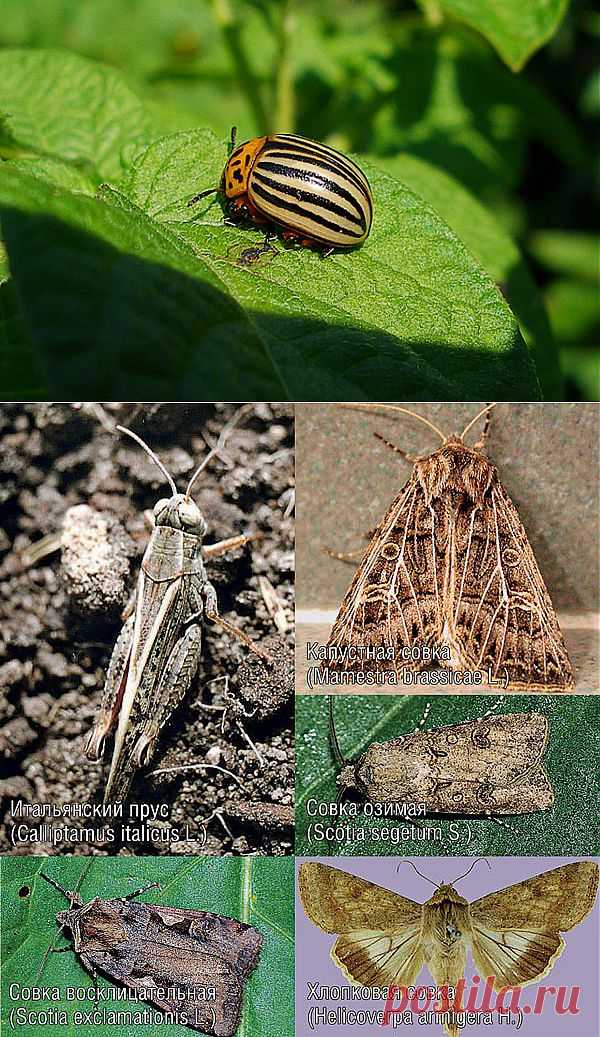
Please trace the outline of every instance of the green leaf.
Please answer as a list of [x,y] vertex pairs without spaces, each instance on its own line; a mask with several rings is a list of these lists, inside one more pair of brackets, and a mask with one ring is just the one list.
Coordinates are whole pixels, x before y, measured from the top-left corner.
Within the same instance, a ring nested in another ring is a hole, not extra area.
[[539,263],[553,272],[577,277],[598,283],[600,255],[600,236],[596,235],[557,230],[539,230],[532,235],[528,243],[529,250]]
[[596,285],[589,281],[558,278],[550,283],[546,289],[545,296],[549,315],[556,338],[562,343],[580,345],[589,340],[596,341],[600,330],[600,294]]
[[563,389],[556,347],[542,300],[525,262],[513,240],[490,212],[458,182],[430,164],[409,155],[399,155],[386,159],[378,159],[378,163],[427,201],[448,224],[503,293],[519,322],[522,333],[532,353],[544,396],[551,399],[561,398]]
[[280,381],[246,314],[225,291],[219,277],[173,232],[149,218],[125,198],[107,189],[99,199],[58,191],[41,180],[6,167],[0,182],[0,208],[4,235],[16,287],[35,347],[43,360],[49,387],[54,398],[118,395],[148,398],[239,398],[276,399],[282,396]]
[[122,158],[136,150],[150,138],[152,119],[142,103],[114,70],[65,52],[16,50],[0,51],[0,81],[2,85],[0,114],[13,142],[40,156],[73,162],[89,176],[97,179],[120,176],[122,170]]
[[222,279],[239,304],[248,310],[293,395],[310,399],[351,394],[355,398],[379,398],[383,388],[387,399],[400,393],[413,399],[436,397],[455,399],[522,394],[537,398],[536,379],[511,312],[498,291],[450,228],[421,197],[365,160],[360,160],[373,186],[376,216],[373,231],[364,248],[323,261],[311,250],[282,250],[249,268],[238,264],[244,250],[262,240],[261,233],[224,226],[219,207],[211,196],[191,211],[185,202],[200,189],[218,183],[226,158],[224,145],[206,130],[164,137],[145,150],[135,162],[124,187],[141,209],[174,228]]
[[439,5],[446,13],[463,21],[486,37],[513,71],[519,71],[533,53],[547,42],[555,34],[568,6],[568,0],[472,0],[439,0]]
[[[555,804],[550,810],[505,819],[516,831],[487,819],[437,819],[424,822],[428,830],[441,826],[444,842],[418,839],[394,843],[371,838],[334,844],[308,839],[308,826],[316,820],[306,812],[310,799],[333,803],[338,793],[334,760],[329,743],[327,696],[303,695],[296,697],[296,854],[301,855],[442,855],[450,853],[458,855],[597,855],[600,851],[600,819],[597,812],[598,776],[600,769],[600,715],[589,697],[514,696],[503,700],[493,714],[539,711],[549,718],[549,739],[544,759],[546,769],[555,790]],[[415,731],[428,700],[420,696],[335,696],[334,705],[335,724],[342,753],[347,760],[357,758],[373,741],[381,742]],[[480,717],[493,706],[498,706],[498,699],[487,696],[435,696],[426,726],[434,728]],[[397,820],[357,820],[349,823],[380,829],[386,826],[399,827]],[[573,789],[577,789],[576,810],[573,801]],[[453,834],[453,825],[459,832],[458,840]]]
[[33,347],[15,296],[14,286],[11,280],[0,284],[0,400],[4,401],[17,399],[44,400],[48,398],[48,390],[43,370],[36,352]]
[[[258,966],[246,986],[243,1016],[237,1033],[246,1037],[291,1037],[293,1031],[294,922],[293,917],[293,860],[282,858],[247,858],[243,860],[200,858],[135,858],[135,864],[128,858],[94,858],[80,890],[83,899],[120,897],[152,881],[159,881],[162,890],[151,890],[142,897],[145,902],[208,911],[236,918],[259,928],[265,939]],[[9,984],[34,985],[46,949],[52,944],[65,945],[65,935],[57,937],[56,912],[66,909],[65,898],[38,876],[42,869],[68,889],[74,888],[86,863],[82,858],[3,857],[1,861],[2,889],[2,946],[3,1022],[8,1030],[8,1013],[22,1002],[8,1000]],[[50,954],[40,982],[49,987],[89,987],[93,993],[93,982],[73,953]],[[58,1002],[46,1000],[28,1004],[28,1008],[67,1010],[70,1014],[77,1008],[91,1009],[91,1002],[67,1002],[64,997]],[[56,1025],[19,1025],[19,1032],[29,1037],[40,1037],[57,1033]],[[127,1025],[126,1031],[134,1037],[150,1037],[158,1031],[155,1024]],[[77,1033],[77,1037],[95,1037],[99,1027],[91,1025],[72,1026],[59,1032]],[[99,1002],[111,1009],[135,1011],[144,1005],[129,1001]],[[190,1029],[174,1024],[168,1030],[176,1037],[189,1037]],[[99,988],[112,985],[109,979],[99,978]]]
[[596,402],[600,401],[600,349],[597,345],[595,348],[586,349],[574,347],[565,348],[561,349],[560,356],[563,369],[569,381],[573,383],[582,399]]

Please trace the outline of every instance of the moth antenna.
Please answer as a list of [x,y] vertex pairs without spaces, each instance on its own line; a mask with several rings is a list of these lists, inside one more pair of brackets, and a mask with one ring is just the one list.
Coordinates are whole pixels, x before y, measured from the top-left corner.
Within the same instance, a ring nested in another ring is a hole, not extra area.
[[329,702],[329,728],[330,740],[336,763],[339,768],[343,768],[349,761],[342,754],[337,735],[334,722],[333,701],[333,695],[328,696]]
[[401,864],[405,863],[411,865],[419,877],[420,877],[429,882],[437,889],[439,888],[439,884],[435,882],[428,877],[422,874],[416,867],[412,861],[406,859],[398,863],[396,871],[398,872]]
[[401,406],[393,404],[368,403],[362,404],[358,403],[356,404],[341,404],[341,406],[347,409],[358,409],[370,411],[373,408],[396,411],[406,414],[426,425],[439,436],[444,444],[447,438],[433,423],[423,416],[411,410]]
[[489,861],[485,857],[481,857],[474,860],[467,872],[455,879],[449,884],[453,886],[464,878],[468,876],[475,866],[482,861],[486,863],[489,869],[492,870]]
[[219,453],[224,446],[231,433],[243,416],[252,408],[253,404],[246,404],[238,409],[236,413],[229,423],[225,425],[214,448],[209,452],[192,476],[188,484],[185,495],[189,496],[193,484],[212,458]]
[[115,429],[129,436],[140,445],[161,471],[169,483],[174,496],[177,494],[177,489],[173,479],[164,465],[157,456],[137,434],[123,426],[117,425]]
[[40,871],[39,875],[60,892],[66,897],[64,898],[71,900],[71,893],[65,889],[65,888],[52,878]]
[[492,403],[481,410],[467,425],[463,431],[459,438],[463,440],[467,433],[471,428],[482,416],[490,411],[496,406],[496,403]]

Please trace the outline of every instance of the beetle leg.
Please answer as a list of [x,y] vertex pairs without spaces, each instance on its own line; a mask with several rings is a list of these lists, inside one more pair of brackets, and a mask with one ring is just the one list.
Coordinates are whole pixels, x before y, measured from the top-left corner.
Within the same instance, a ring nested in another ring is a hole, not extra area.
[[332,255],[335,250],[335,246],[328,246],[323,248],[321,252],[321,259],[325,259]]
[[115,725],[118,716],[120,704],[126,681],[132,644],[135,616],[131,614],[122,628],[112,653],[98,714],[85,746],[85,754],[88,759],[97,760],[102,756],[106,738]]

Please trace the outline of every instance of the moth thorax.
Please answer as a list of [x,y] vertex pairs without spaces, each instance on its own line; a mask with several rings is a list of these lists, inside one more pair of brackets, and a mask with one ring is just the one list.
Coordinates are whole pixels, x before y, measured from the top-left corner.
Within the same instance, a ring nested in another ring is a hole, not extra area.
[[437,451],[428,457],[416,462],[415,469],[417,476],[423,488],[428,506],[438,498],[451,493],[453,497],[457,495],[464,495],[476,505],[481,505],[496,475],[496,469],[481,453],[468,447],[457,437],[448,437],[443,446]]

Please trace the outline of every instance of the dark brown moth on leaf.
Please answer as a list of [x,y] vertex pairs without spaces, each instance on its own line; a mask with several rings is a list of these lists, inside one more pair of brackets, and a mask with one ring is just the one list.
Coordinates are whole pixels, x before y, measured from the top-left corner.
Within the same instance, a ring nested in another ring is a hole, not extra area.
[[232,1037],[239,1025],[246,981],[258,964],[264,937],[254,927],[223,916],[203,911],[170,907],[159,904],[133,903],[132,899],[151,888],[161,888],[153,883],[122,898],[108,899],[94,898],[85,904],[76,891],[67,891],[51,877],[39,873],[70,900],[70,908],[56,915],[61,930],[66,927],[72,933],[73,949],[82,964],[96,980],[97,972],[144,995],[144,999],[165,1012],[176,1014],[178,1022],[213,1037]]
[[566,946],[560,934],[580,924],[593,909],[598,889],[598,865],[590,861],[570,863],[535,876],[469,903],[453,887],[460,879],[438,885],[432,897],[423,905],[347,872],[315,862],[302,863],[299,875],[299,895],[308,918],[324,932],[339,934],[330,954],[333,960],[351,982],[364,987],[409,987],[415,983],[422,968],[426,965],[437,987],[446,991],[438,1003],[440,1012],[445,1012],[444,1025],[451,1037],[457,1037],[460,1028],[452,1013],[465,1008],[464,1002],[454,1000],[457,984],[463,979],[469,946],[482,984],[489,978],[495,991],[508,987],[528,985],[546,977]]
[[461,814],[474,816],[517,815],[549,809],[554,803],[554,791],[542,763],[548,736],[548,719],[537,712],[483,717],[457,724],[412,733],[380,743],[374,742],[355,760],[344,760],[333,722],[333,697],[330,697],[330,734],[334,754],[340,770],[337,781],[341,796],[348,790],[354,790],[373,802],[423,804],[429,814]]
[[[574,674],[555,611],[516,508],[501,483],[496,467],[477,446],[467,447],[463,438],[484,411],[473,419],[460,436],[446,436],[422,416],[394,405],[364,404],[356,407],[381,407],[407,413],[428,425],[442,439],[442,446],[430,455],[413,460],[384,440],[387,446],[414,463],[413,472],[375,531],[340,608],[327,645],[327,660],[321,665],[332,673],[380,670],[394,671],[401,682],[403,671],[422,670],[428,663],[407,654],[415,647],[445,649],[450,658],[443,664],[454,670],[483,672],[485,679],[504,680],[506,688],[513,691],[565,692],[574,689]],[[392,647],[394,658],[369,659],[368,654]]]

